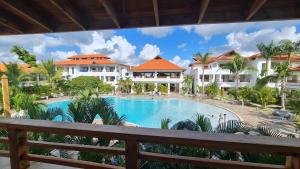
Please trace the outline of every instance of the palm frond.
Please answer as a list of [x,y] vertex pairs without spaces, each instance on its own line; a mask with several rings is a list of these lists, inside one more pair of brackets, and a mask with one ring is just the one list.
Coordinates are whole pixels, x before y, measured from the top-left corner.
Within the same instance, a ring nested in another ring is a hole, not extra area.
[[196,117],[195,122],[201,129],[201,131],[206,132],[211,132],[213,131],[211,123],[209,118],[204,116],[205,115],[197,114]]

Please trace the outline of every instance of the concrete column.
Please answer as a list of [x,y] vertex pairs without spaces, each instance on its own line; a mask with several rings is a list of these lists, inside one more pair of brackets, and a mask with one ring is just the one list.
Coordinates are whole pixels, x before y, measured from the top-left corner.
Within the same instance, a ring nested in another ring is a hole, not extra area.
[[9,92],[9,90],[8,77],[5,75],[4,74],[1,78],[2,83],[2,87],[3,101],[4,114],[6,118],[7,118],[11,117],[10,110]]
[[167,83],[168,90],[168,94],[170,94],[170,83]]
[[155,87],[154,91],[157,92],[158,90],[158,84],[156,83],[154,83]]
[[154,74],[154,78],[157,78],[157,74],[159,73],[155,72]]

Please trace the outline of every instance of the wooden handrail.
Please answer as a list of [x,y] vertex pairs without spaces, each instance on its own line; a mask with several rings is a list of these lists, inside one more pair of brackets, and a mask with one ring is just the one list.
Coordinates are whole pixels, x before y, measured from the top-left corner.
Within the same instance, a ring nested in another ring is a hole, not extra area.
[[[299,161],[300,151],[300,143],[299,139],[285,138],[278,138],[259,136],[240,135],[230,134],[212,133],[172,130],[166,130],[145,128],[113,126],[97,125],[93,124],[71,123],[53,122],[49,121],[37,120],[0,119],[0,128],[6,129],[9,134],[9,141],[5,138],[0,138],[0,144],[9,144],[10,154],[11,163],[15,165],[10,168],[15,169],[28,165],[28,161],[35,161],[58,164],[62,165],[85,168],[118,168],[115,166],[104,165],[75,160],[69,160],[28,154],[28,147],[36,147],[82,151],[87,152],[94,152],[117,155],[125,155],[126,165],[126,169],[138,169],[140,165],[140,159],[176,163],[186,163],[201,166],[224,168],[252,168],[269,169],[282,168],[299,169],[297,165]],[[161,154],[145,152],[140,152],[139,147],[139,143],[150,143],[174,145],[191,146],[213,149],[218,149],[234,151],[240,151],[258,153],[266,153],[286,155],[288,158],[286,166],[266,164],[261,164],[246,162],[241,162],[209,159],[193,157],[185,157],[166,154]],[[94,137],[107,139],[125,140],[125,148],[117,148],[96,146],[36,141],[27,140],[26,135],[26,131],[37,132],[42,132],[67,135]],[[0,156],[5,156],[5,152],[0,152]]]

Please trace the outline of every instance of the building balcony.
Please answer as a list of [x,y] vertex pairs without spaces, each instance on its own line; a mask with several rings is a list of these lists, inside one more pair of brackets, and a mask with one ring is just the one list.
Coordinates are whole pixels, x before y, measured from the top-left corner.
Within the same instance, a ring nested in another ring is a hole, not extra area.
[[[240,169],[244,168],[267,169],[299,169],[300,165],[300,140],[293,138],[284,138],[260,136],[216,133],[209,133],[196,131],[176,130],[166,130],[146,128],[110,126],[78,123],[65,123],[37,120],[0,119],[0,129],[8,131],[8,137],[4,137],[0,138],[0,143],[8,145],[9,151],[0,150],[0,157],[5,157],[10,158],[11,169],[24,169],[30,166],[30,162],[39,162],[79,168],[128,169],[137,169],[141,168],[140,163],[141,160],[181,164],[187,164],[199,167]],[[286,158],[286,165],[277,165],[273,164],[246,162],[242,161],[221,160],[213,158],[207,158],[184,156],[168,154],[161,154],[157,152],[149,152],[141,149],[140,145],[146,143],[183,146],[186,147],[193,147],[204,148],[208,150],[223,150],[231,152],[242,152],[256,154],[279,154]],[[123,156],[126,166],[122,167],[101,163],[91,162],[74,159],[69,159],[32,154],[29,153],[29,147],[55,149],[72,150],[86,152],[93,152],[118,156]],[[48,142],[41,140],[37,141],[27,140],[27,132],[36,132],[84,137],[90,137],[119,140],[123,140],[125,145],[124,148],[107,147],[94,145],[84,145],[69,143]],[[33,164],[29,169],[47,169],[45,164],[43,167]],[[9,164],[1,159],[0,168],[2,169]]]

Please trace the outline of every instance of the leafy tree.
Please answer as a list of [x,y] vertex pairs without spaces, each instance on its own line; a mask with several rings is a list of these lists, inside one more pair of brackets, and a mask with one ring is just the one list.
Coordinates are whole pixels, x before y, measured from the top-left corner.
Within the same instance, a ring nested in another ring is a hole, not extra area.
[[168,94],[168,87],[162,84],[158,84],[158,91],[162,93],[163,94]]
[[133,86],[134,90],[136,94],[141,94],[143,91],[143,86],[145,86],[141,83],[135,83]]
[[110,93],[114,91],[115,87],[109,84],[105,83],[102,81],[101,82],[99,86],[99,91],[100,93],[104,93],[105,94]]
[[202,83],[202,93],[204,96],[205,91],[204,80],[204,69],[205,65],[207,65],[209,59],[210,53],[201,54],[199,51],[198,53],[194,54],[194,56],[197,60],[198,61],[201,63],[202,71],[202,81],[201,79]]
[[285,109],[285,104],[286,82],[286,78],[291,75],[291,70],[290,72],[289,67],[290,63],[287,61],[282,63],[281,63],[275,66],[274,70],[275,72],[275,74],[267,76],[261,79],[257,80],[256,85],[257,88],[261,88],[267,85],[267,83],[274,81],[279,81],[281,85],[280,90],[281,101],[281,105],[282,109]]
[[253,92],[254,92],[252,88],[246,87],[241,87],[243,88],[239,88],[237,92],[237,98],[241,100],[242,101],[242,105],[244,105],[245,101],[250,101],[253,96]]
[[97,78],[98,77],[88,76],[80,76],[71,80],[69,85],[70,85],[71,90],[76,91],[74,92],[85,90],[91,89],[95,89],[100,86],[102,85],[102,81]]
[[19,46],[16,45],[12,47],[11,52],[16,54],[17,56],[18,54],[18,59],[22,60],[22,61],[31,66],[36,66],[36,56],[32,54],[31,54],[25,49]]
[[250,71],[254,71],[256,70],[255,68],[251,66],[247,66],[247,64],[244,58],[241,57],[241,55],[235,52],[233,55],[234,55],[234,58],[232,62],[229,62],[221,66],[221,68],[230,70],[230,72],[234,74],[234,78],[236,81],[236,90],[238,89],[239,85],[240,78],[240,74],[242,71],[246,71],[246,70]]
[[258,44],[257,45],[258,50],[260,51],[263,58],[265,58],[266,62],[265,64],[265,68],[262,70],[261,75],[263,76],[267,76],[268,74],[269,60],[274,56],[277,54],[277,48],[273,42],[272,40],[269,44],[260,43]]
[[279,50],[279,54],[284,54],[288,55],[288,62],[290,63],[291,58],[291,54],[295,53],[299,53],[300,51],[300,43],[298,42],[294,42],[290,40],[281,40],[279,43],[279,47],[278,45]]
[[220,90],[219,91],[219,86],[217,82],[215,82],[208,84],[206,87],[206,91],[205,92],[208,96],[212,97],[216,97],[218,94]]
[[183,86],[183,90],[185,94],[191,93],[192,85],[193,82],[192,77],[191,75],[187,75],[184,77]]

